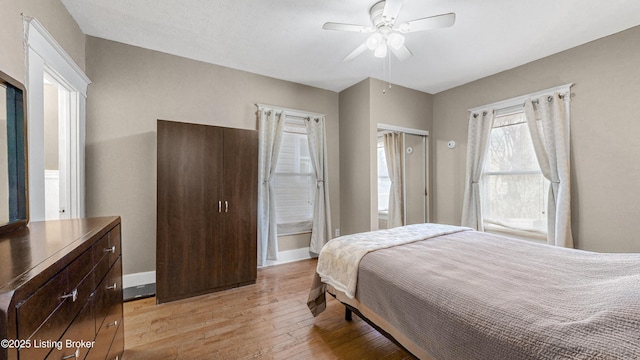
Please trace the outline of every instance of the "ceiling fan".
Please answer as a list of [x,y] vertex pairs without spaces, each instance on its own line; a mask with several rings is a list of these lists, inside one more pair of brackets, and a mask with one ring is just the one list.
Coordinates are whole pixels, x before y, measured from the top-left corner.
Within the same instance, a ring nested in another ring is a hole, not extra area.
[[323,29],[327,30],[331,30],[366,33],[372,33],[365,42],[344,58],[343,61],[351,61],[363,52],[368,49],[373,51],[375,57],[384,58],[390,50],[399,60],[404,60],[410,57],[412,53],[404,44],[405,39],[403,34],[420,31],[452,26],[455,21],[455,13],[449,13],[413,20],[396,25],[395,22],[402,6],[402,0],[383,0],[372,6],[369,12],[372,26],[366,26],[340,23],[328,22],[323,25]]

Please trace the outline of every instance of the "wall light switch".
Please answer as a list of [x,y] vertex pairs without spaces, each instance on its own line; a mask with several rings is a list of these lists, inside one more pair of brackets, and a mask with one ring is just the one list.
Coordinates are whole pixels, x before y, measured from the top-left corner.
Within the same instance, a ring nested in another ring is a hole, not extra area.
[[340,235],[340,229],[338,228],[336,229],[335,230],[335,237],[339,237]]

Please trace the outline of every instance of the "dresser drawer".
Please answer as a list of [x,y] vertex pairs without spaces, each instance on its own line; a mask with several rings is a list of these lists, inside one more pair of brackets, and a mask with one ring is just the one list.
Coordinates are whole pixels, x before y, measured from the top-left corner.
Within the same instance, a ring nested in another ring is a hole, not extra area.
[[95,282],[92,271],[92,259],[90,251],[86,251],[39,289],[25,301],[17,307],[18,338],[28,339],[37,331],[39,336],[48,336],[44,339],[57,340],[72,320],[78,313],[95,288]]
[[23,303],[18,305],[17,309],[18,331],[18,338],[27,339],[43,324],[48,317],[60,308],[68,295],[68,269],[66,268],[56,275],[40,288]]
[[[84,359],[91,348],[93,347],[95,338],[95,332],[94,309],[91,301],[87,301],[84,305],[79,314],[61,338],[59,344],[62,350],[53,349],[46,358],[48,360],[75,359]],[[27,359],[36,359],[33,357],[27,357]]]
[[114,264],[115,262],[121,254],[121,225],[119,224],[113,228],[109,233],[109,246],[110,250],[109,255],[109,264]]
[[[115,312],[122,314],[122,299],[123,295],[122,288],[122,279],[121,260],[119,257],[107,275],[100,284],[96,290],[96,328],[100,328],[103,322],[108,321],[107,317]],[[111,319],[111,321],[116,321],[118,317]]]
[[93,258],[95,262],[95,267],[94,271],[95,273],[96,283],[100,283],[109,270],[110,266],[109,255],[111,249],[109,245],[109,234],[107,233],[97,242],[93,245],[91,250],[93,254]]
[[121,359],[124,351],[124,324],[121,322],[118,327],[115,338],[114,339],[109,350],[109,353],[106,360],[117,360]]

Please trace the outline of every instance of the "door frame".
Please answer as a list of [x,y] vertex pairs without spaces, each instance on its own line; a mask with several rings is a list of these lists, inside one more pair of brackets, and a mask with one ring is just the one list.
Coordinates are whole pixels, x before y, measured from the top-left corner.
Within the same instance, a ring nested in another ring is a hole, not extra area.
[[[430,222],[430,210],[429,182],[429,148],[428,144],[429,138],[429,131],[393,125],[381,123],[377,123],[376,134],[380,131],[393,131],[403,133],[403,144],[405,139],[406,134],[421,136],[423,137],[423,144],[422,148],[425,158],[424,169],[423,186],[425,191],[424,212],[424,222]],[[406,200],[406,164],[403,163],[403,196]],[[407,219],[406,206],[406,201],[403,201],[404,207],[403,216],[404,216],[403,220],[405,224]],[[373,211],[377,212],[377,199],[371,202]],[[374,224],[376,228],[371,230],[376,230],[378,226],[377,220]],[[376,194],[378,193],[377,188],[377,181],[372,183],[376,185]],[[403,156],[403,162],[406,162],[406,156]]]
[[44,89],[43,80],[46,72],[56,78],[69,92],[69,113],[71,120],[68,127],[69,182],[68,186],[69,192],[68,217],[73,218],[85,217],[85,140],[87,87],[91,82],[81,69],[56,41],[37,19],[24,16],[24,24],[26,44],[28,99],[27,103],[28,107],[27,125],[28,131],[28,156],[29,202],[30,220],[35,221],[45,221],[44,162]]

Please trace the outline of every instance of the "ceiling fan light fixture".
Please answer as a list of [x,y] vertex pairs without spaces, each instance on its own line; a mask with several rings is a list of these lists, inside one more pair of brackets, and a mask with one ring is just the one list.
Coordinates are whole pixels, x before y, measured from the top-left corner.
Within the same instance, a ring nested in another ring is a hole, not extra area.
[[404,34],[452,26],[455,22],[456,13],[449,13],[421,18],[402,23],[396,24],[403,0],[378,0],[369,10],[370,19],[372,26],[368,26],[353,24],[328,22],[323,25],[323,29],[353,32],[370,33],[371,35],[353,51],[342,60],[351,61],[368,49],[373,52],[375,57],[384,58],[391,52],[401,61],[408,59],[412,54],[405,44],[405,38]]
[[376,50],[382,43],[383,45],[383,39],[384,41],[382,34],[378,32],[376,32],[369,37],[366,42],[367,48],[371,50]]
[[387,36],[387,44],[392,48],[396,50],[400,49],[404,44],[405,40],[404,36],[398,33],[392,33]]
[[374,56],[378,58],[383,58],[387,55],[388,49],[387,45],[385,42],[381,42],[375,49],[374,52]]

